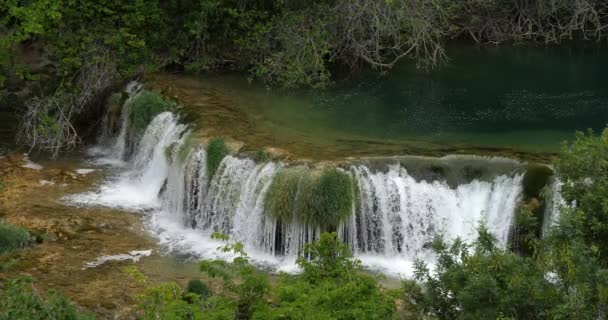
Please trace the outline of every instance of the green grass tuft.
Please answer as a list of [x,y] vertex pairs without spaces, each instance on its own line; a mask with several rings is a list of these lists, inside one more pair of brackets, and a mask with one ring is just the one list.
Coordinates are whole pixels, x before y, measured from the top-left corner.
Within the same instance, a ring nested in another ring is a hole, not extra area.
[[27,230],[0,222],[0,254],[3,254],[22,249],[34,243],[35,239]]
[[173,102],[170,102],[166,100],[158,93],[150,91],[143,91],[129,103],[129,109],[128,113],[130,126],[133,131],[138,134],[141,134],[154,117],[159,114],[166,111],[171,111],[175,109],[177,105]]
[[263,150],[260,150],[256,151],[253,158],[256,162],[260,163],[261,162],[268,162],[272,160],[273,160],[273,155],[269,152]]
[[267,192],[266,196],[265,207],[266,211],[274,217],[283,221],[291,221],[293,211],[294,212],[296,197],[301,181],[305,179],[304,176],[309,174],[306,168],[302,167],[291,167],[280,170],[275,176]]
[[229,150],[225,143],[223,139],[219,138],[213,138],[209,143],[207,147],[207,169],[209,182],[217,170],[221,162],[225,156],[229,154]]
[[274,217],[283,221],[289,221],[294,217],[301,222],[320,226],[325,229],[332,229],[337,227],[339,223],[350,216],[354,199],[353,191],[355,190],[352,177],[347,173],[335,168],[326,169],[318,175],[302,167],[283,169],[276,175],[266,195],[265,208],[267,213]]

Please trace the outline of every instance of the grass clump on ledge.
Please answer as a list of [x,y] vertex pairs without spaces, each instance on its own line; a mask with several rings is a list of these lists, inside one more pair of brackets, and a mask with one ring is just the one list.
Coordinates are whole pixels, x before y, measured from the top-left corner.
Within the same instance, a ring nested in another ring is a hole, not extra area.
[[171,111],[175,109],[177,105],[173,102],[170,102],[164,99],[159,93],[150,91],[143,91],[130,102],[128,108],[129,106],[128,114],[130,126],[137,134],[141,134],[156,115],[166,111]]
[[320,226],[325,229],[332,229],[337,227],[339,223],[350,216],[354,200],[353,189],[353,179],[351,175],[336,168],[328,168],[317,174],[303,167],[287,168],[279,171],[273,180],[266,195],[265,208],[267,213],[274,217],[283,221],[290,221],[294,218],[304,223]]
[[221,162],[225,156],[229,154],[229,150],[225,143],[224,139],[218,138],[213,138],[207,146],[207,170],[209,181],[210,181],[217,170]]
[[305,167],[291,167],[280,170],[275,176],[266,194],[265,207],[266,211],[274,217],[282,221],[291,221],[293,211],[294,211],[296,197],[302,180],[309,177],[309,173]]
[[0,254],[3,254],[22,249],[32,244],[35,240],[27,230],[14,226],[6,224],[0,221]]

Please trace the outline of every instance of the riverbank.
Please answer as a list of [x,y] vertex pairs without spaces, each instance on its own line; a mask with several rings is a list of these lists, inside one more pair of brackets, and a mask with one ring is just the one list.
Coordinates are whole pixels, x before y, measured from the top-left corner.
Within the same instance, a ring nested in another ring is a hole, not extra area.
[[[3,270],[0,274],[1,281],[23,274],[31,275],[36,289],[42,292],[52,289],[57,290],[79,306],[104,318],[133,319],[135,314],[136,297],[147,288],[120,269],[134,264],[149,280],[148,285],[169,281],[174,281],[185,286],[189,279],[202,277],[195,263],[177,259],[170,255],[163,255],[154,238],[144,230],[141,214],[103,208],[84,208],[65,205],[60,199],[65,195],[92,189],[104,176],[103,172],[96,171],[85,174],[78,172],[76,163],[58,161],[28,162],[22,155],[11,155],[0,158],[0,180],[4,186],[0,191],[0,218],[7,223],[28,229],[38,239],[38,243],[31,247],[2,257]],[[150,256],[141,256],[139,261],[109,261],[98,266],[87,268],[87,263],[96,262],[99,257],[151,250]]]

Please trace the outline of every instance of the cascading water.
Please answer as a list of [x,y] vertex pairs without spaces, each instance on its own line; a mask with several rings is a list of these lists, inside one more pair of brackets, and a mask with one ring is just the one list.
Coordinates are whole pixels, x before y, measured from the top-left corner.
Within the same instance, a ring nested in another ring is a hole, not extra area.
[[388,255],[402,255],[412,257],[419,251],[430,243],[437,234],[442,234],[449,239],[459,237],[469,241],[476,236],[475,228],[481,220],[485,221],[501,243],[506,243],[512,223],[513,216],[521,190],[522,175],[507,176],[503,175],[496,177],[491,183],[475,180],[467,184],[461,184],[455,189],[450,188],[445,182],[433,181],[434,182],[417,181],[408,174],[406,170],[398,166],[390,166],[387,173],[372,173],[364,165],[351,168],[360,190],[360,202],[344,230],[354,252]]
[[[291,267],[304,244],[318,237],[322,227],[295,219],[283,221],[267,213],[265,203],[269,188],[278,172],[289,165],[278,162],[257,163],[251,159],[229,155],[224,158],[211,178],[207,169],[207,154],[204,148],[186,143],[191,133],[172,112],[164,112],[154,117],[137,144],[137,148],[127,168],[108,180],[95,192],[73,195],[66,200],[75,204],[110,206],[149,212],[147,222],[151,229],[167,247],[206,257],[215,257],[218,244],[209,238],[210,233],[217,231],[228,234],[235,240],[244,243],[254,261],[270,263],[283,269]],[[436,234],[443,234],[448,240],[457,237],[469,240],[475,237],[477,223],[483,219],[500,242],[506,245],[518,202],[522,192],[522,174],[515,171],[498,174],[486,180],[472,179],[453,186],[439,179],[427,181],[413,176],[400,164],[385,165],[382,170],[373,169],[363,164],[351,164],[340,170],[354,180],[352,214],[337,226],[338,233],[365,265],[395,274],[409,274],[409,264],[418,257],[428,260],[427,246]],[[104,156],[126,161],[126,154],[122,148],[108,148]],[[128,137],[120,131],[114,142],[119,147]]]

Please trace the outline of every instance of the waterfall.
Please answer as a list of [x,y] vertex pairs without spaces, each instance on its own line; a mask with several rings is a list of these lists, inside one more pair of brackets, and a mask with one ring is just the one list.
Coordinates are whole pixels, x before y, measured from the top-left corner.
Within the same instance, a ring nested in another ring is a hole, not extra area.
[[442,234],[448,239],[460,237],[467,241],[475,238],[477,224],[483,220],[501,243],[506,245],[516,206],[522,190],[521,184],[522,178],[521,174],[511,176],[499,175],[491,182],[487,182],[475,180],[469,183],[460,185],[455,189],[450,188],[444,181],[417,181],[409,175],[406,170],[398,166],[390,166],[388,172],[373,173],[364,165],[350,168],[359,186],[359,202],[353,214],[342,229],[354,253],[369,253],[393,256],[398,255],[413,257],[422,249],[426,248],[436,235]]
[[[173,249],[182,250],[204,257],[215,257],[214,252],[218,245],[208,237],[212,232],[221,232],[242,243],[255,261],[277,265],[287,261],[291,265],[306,243],[316,239],[323,229],[318,225],[303,222],[295,216],[292,220],[281,221],[266,212],[265,201],[271,184],[279,171],[287,168],[290,164],[274,161],[257,163],[252,159],[237,155],[226,155],[211,178],[207,169],[207,152],[201,143],[192,145],[192,131],[172,112],[164,112],[155,117],[137,142],[135,150],[130,157],[123,147],[127,142],[127,134],[121,129],[114,139],[114,147],[106,150],[105,156],[127,161],[130,165],[121,168],[95,191],[69,196],[66,200],[75,205],[99,205],[146,212],[147,224],[163,243]],[[466,241],[474,239],[479,221],[483,219],[502,245],[506,245],[518,203],[522,193],[522,172],[514,170],[501,172],[488,178],[461,179],[460,183],[450,183],[439,178],[423,179],[412,174],[400,163],[388,160],[385,165],[348,164],[339,170],[353,179],[353,200],[351,214],[336,227],[340,237],[350,246],[355,255],[372,268],[378,267],[389,273],[410,273],[401,261],[410,263],[418,257],[427,257],[430,243],[436,235],[444,235],[448,241],[460,237]]]

